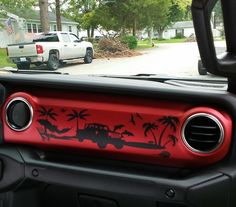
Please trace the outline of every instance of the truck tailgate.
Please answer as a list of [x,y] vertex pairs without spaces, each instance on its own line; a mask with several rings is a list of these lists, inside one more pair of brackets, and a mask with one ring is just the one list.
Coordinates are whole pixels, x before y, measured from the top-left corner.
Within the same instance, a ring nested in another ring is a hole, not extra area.
[[8,53],[10,58],[17,57],[24,57],[37,56],[37,52],[35,43],[31,42],[33,43],[30,43],[14,44],[8,45]]

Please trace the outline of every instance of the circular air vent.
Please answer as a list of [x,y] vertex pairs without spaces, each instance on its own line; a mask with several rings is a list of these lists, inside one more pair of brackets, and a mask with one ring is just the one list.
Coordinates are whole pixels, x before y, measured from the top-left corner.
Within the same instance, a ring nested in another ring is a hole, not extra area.
[[182,136],[185,143],[187,147],[193,151],[203,153],[209,153],[214,151],[219,148],[223,141],[224,137],[224,129],[222,125],[219,120],[215,117],[209,114],[201,113],[192,116],[187,119],[183,127],[182,132]]
[[12,99],[7,105],[6,108],[6,119],[8,126],[12,129],[16,131],[22,131],[28,128],[32,122],[33,112],[32,106],[30,105],[28,101],[23,98],[20,97]]

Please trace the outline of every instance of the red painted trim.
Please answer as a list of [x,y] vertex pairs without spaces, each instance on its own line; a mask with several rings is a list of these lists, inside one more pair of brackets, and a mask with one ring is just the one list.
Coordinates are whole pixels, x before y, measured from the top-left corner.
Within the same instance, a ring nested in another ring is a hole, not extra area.
[[[45,92],[37,91],[25,93],[14,93],[8,98],[3,107],[5,109],[10,100],[19,96],[25,98],[33,107],[34,113],[32,125],[24,131],[20,132],[15,132],[7,126],[4,110],[3,109],[2,114],[5,142],[30,145],[42,148],[51,148],[60,150],[64,152],[68,151],[78,154],[131,161],[177,167],[196,167],[203,166],[215,163],[223,159],[228,152],[231,140],[232,126],[232,121],[229,115],[223,111],[208,107],[195,107],[189,104],[177,102],[169,102],[151,99],[139,98],[134,98],[123,96],[112,96],[99,94],[70,92],[64,92],[56,93],[52,91]],[[183,142],[181,133],[183,124],[187,118],[196,113],[208,113],[213,115],[219,119],[225,130],[225,135],[223,144],[214,152],[207,154],[199,153],[191,151]],[[73,118],[72,114],[76,112],[81,116],[84,115],[83,119],[78,119],[78,126],[79,130],[77,132],[77,120]],[[166,127],[164,118],[170,117],[174,126],[170,126]],[[43,116],[43,110],[51,111],[51,113],[55,113],[51,118],[48,116]],[[146,132],[146,137],[144,132],[147,127],[152,128]],[[157,144],[155,144],[154,137],[155,135]],[[105,139],[105,143],[100,141]]]

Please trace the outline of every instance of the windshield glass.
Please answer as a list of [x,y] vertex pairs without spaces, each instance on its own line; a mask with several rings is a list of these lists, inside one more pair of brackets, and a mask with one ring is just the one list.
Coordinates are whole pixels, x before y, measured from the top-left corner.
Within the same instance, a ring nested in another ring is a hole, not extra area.
[[[160,76],[167,75],[167,76],[211,78],[215,77],[207,72],[200,58],[191,13],[191,0],[13,0],[2,0],[0,4],[0,68],[36,69],[41,70],[51,70],[74,75],[88,74],[101,75],[145,75],[150,74]],[[213,10],[211,17],[212,34],[215,41],[216,52],[218,55],[226,50],[224,38],[224,28],[220,0]]]

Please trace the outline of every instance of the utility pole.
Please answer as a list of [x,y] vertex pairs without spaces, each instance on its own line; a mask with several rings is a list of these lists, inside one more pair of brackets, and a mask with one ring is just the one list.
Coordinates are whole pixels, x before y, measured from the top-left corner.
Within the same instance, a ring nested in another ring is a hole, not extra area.
[[40,18],[42,29],[42,30],[44,33],[48,33],[50,30],[49,20],[48,9],[48,0],[37,0],[39,1],[40,13]]

